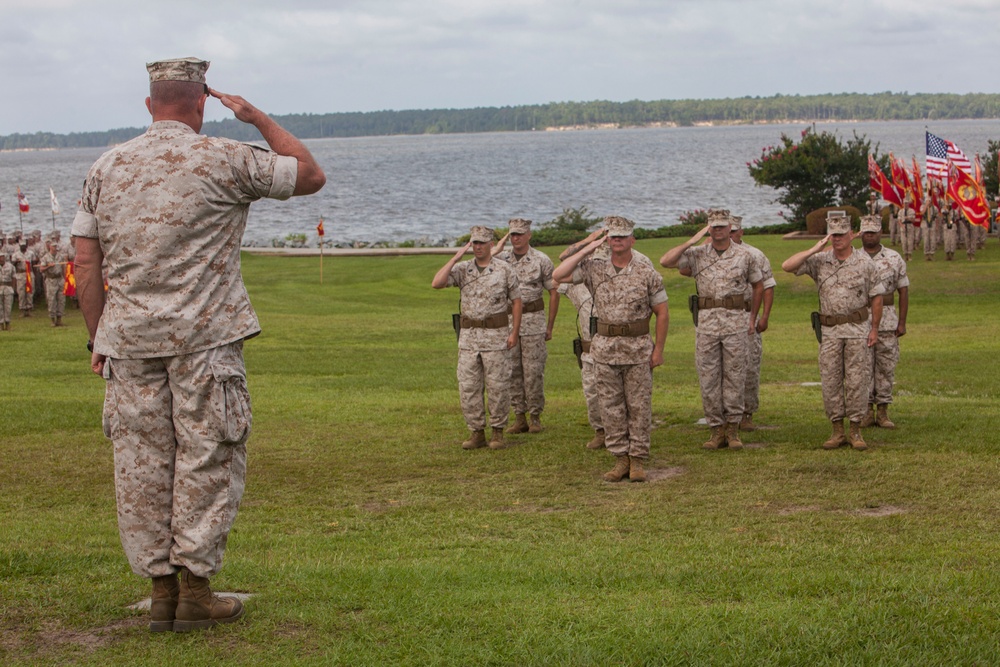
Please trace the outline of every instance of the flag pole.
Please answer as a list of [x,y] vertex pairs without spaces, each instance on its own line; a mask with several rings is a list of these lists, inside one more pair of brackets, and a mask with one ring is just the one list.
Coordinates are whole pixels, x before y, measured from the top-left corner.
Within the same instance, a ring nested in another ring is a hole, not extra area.
[[323,264],[324,236],[325,232],[323,223],[325,222],[321,216],[317,227],[317,231],[319,240],[320,260],[319,266],[320,270],[320,284],[323,285]]

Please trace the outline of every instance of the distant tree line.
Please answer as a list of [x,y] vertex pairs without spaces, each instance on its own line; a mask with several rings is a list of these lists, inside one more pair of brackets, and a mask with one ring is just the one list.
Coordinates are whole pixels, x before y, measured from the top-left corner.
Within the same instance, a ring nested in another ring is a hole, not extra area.
[[[302,138],[345,137],[542,130],[551,127],[602,125],[608,124],[620,127],[643,126],[661,123],[688,126],[696,123],[737,124],[790,121],[905,120],[931,120],[1000,118],[1000,94],[916,94],[884,92],[876,94],[781,95],[708,100],[691,100],[563,102],[524,106],[285,115],[274,117],[295,135]],[[138,136],[145,128],[125,128],[101,132],[14,134],[0,137],[0,149],[62,148],[110,146]],[[205,123],[204,134],[248,141],[261,140],[255,128],[231,119]]]

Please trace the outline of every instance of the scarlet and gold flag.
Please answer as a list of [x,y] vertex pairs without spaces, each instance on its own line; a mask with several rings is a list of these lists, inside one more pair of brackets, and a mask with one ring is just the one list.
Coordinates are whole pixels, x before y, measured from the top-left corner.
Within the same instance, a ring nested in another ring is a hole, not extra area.
[[903,198],[898,191],[881,170],[877,163],[871,155],[869,155],[869,161],[870,187],[885,200],[891,203],[901,207],[903,206]]
[[32,269],[31,262],[25,260],[26,274],[26,293],[33,293],[33,288]]
[[66,263],[64,286],[64,293],[66,297],[76,297],[76,283],[74,271],[74,263],[71,261]]
[[910,191],[912,187],[909,180],[909,176],[901,159],[897,159],[890,152],[891,176],[894,183],[904,194]]
[[918,164],[915,156],[913,159],[913,168],[912,179],[914,199],[915,221],[913,226],[919,227],[922,220],[923,202],[923,194],[921,176]]
[[323,237],[325,233],[324,228],[323,222],[324,222],[322,218],[321,217],[319,223],[316,228],[319,237]]
[[990,217],[990,210],[983,189],[972,176],[957,167],[954,163],[949,160],[949,173],[948,194],[951,199],[956,202],[969,222],[976,225],[988,228]]

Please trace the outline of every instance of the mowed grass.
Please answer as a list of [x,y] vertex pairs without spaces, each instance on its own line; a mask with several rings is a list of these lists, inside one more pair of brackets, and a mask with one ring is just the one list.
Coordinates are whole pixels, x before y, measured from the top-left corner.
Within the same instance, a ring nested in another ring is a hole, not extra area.
[[[1000,538],[1000,435],[996,372],[999,249],[994,238],[975,261],[911,261],[911,309],[891,414],[899,429],[866,431],[869,452],[820,450],[828,431],[818,385],[817,346],[808,322],[817,300],[812,280],[781,273],[780,262],[811,243],[749,236],[771,259],[778,283],[762,372],[760,431],[747,435],[744,452],[704,452],[691,318],[685,306],[694,281],[663,270],[672,312],[664,366],[655,371],[652,482],[608,484],[599,479],[613,459],[582,447],[590,437],[571,340],[576,334],[572,304],[563,300],[547,367],[543,434],[515,436],[504,452],[460,450],[465,433],[455,382],[456,343],[449,316],[457,310],[458,290],[431,290],[429,281],[445,257],[325,259],[325,283],[318,285],[318,260],[244,256],[244,275],[265,333],[245,345],[255,412],[246,494],[215,589],[253,593],[244,621],[202,633],[151,635],[145,614],[127,607],[149,595],[148,582],[130,573],[116,531],[111,444],[100,433],[103,381],[89,373],[80,311],[70,310],[64,329],[51,329],[43,312],[0,335],[0,664],[170,665],[247,664],[444,665],[456,664],[885,665],[1000,664]],[[655,262],[677,239],[638,243]]]

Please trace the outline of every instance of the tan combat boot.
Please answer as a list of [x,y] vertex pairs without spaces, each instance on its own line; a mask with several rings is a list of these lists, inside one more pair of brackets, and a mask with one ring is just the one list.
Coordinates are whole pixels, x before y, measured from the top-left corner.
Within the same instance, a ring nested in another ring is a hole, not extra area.
[[152,589],[149,628],[151,632],[161,632],[172,631],[179,597],[179,585],[176,573],[169,575],[152,578]]
[[185,568],[181,570],[179,598],[173,628],[174,632],[184,632],[212,627],[220,623],[232,623],[242,617],[244,610],[241,601],[234,597],[221,597],[212,593],[207,578],[197,577]]
[[828,440],[823,443],[822,447],[829,450],[837,448],[847,443],[842,420],[832,421],[832,434]]
[[859,422],[850,422],[849,431],[849,441],[853,449],[861,451],[866,450],[867,446],[861,434]]
[[507,429],[507,433],[515,434],[520,433],[524,433],[529,431],[529,427],[525,413],[517,413],[514,424]]
[[52,317],[53,318],[50,318],[52,324],[50,325],[53,327],[57,327],[56,318]]
[[603,479],[608,482],[619,482],[625,477],[629,475],[630,469],[630,458],[628,455],[616,456],[616,463],[613,469],[603,475]]
[[875,422],[879,427],[887,429],[894,429],[895,425],[888,416],[887,412],[888,404],[879,404],[877,407],[877,413],[875,418]]
[[638,457],[629,457],[629,470],[628,475],[631,482],[646,482],[646,473],[644,469],[644,461]]
[[713,450],[718,449],[725,446],[726,439],[725,438],[725,431],[723,426],[713,426],[711,429],[711,438],[703,444],[703,448]]
[[487,445],[483,428],[471,432],[470,438],[462,443],[462,448],[468,450],[480,448]]
[[63,326],[62,319],[62,317],[57,317],[55,326],[59,327]]
[[597,429],[593,437],[586,445],[587,448],[592,450],[603,449],[605,446],[605,431],[602,429]]
[[865,416],[860,423],[861,428],[870,428],[876,424],[876,420],[874,412],[875,404],[870,404],[866,412]]
[[745,413],[739,425],[739,431],[751,432],[757,430],[757,426],[753,422],[752,417],[752,413]]
[[502,428],[498,427],[492,427],[492,435],[488,445],[490,449],[497,450],[505,448],[506,445],[504,441],[504,432]]
[[727,422],[725,429],[725,436],[729,449],[741,449],[743,446],[739,433],[739,422]]
[[540,433],[543,429],[542,425],[540,421],[540,414],[530,414],[530,423],[528,429],[528,433]]

